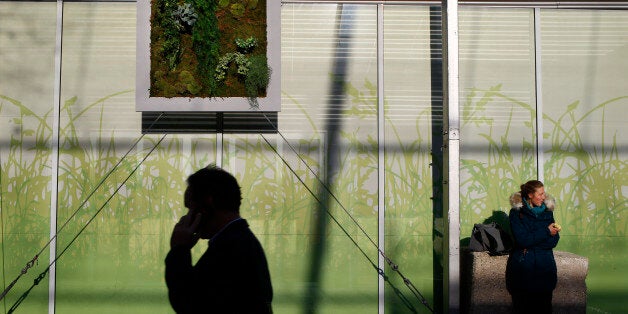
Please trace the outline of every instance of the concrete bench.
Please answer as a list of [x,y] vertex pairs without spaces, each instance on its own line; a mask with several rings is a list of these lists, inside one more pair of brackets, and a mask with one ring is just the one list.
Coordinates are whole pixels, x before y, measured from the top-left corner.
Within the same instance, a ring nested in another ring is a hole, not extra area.
[[[505,281],[506,264],[508,256],[491,256],[486,252],[472,252],[465,248],[461,248],[461,309],[463,313],[511,313],[511,297],[506,288]],[[588,271],[588,258],[567,252],[555,251],[554,256],[557,264],[558,278],[557,286],[553,294],[553,313],[586,313],[586,285],[585,281]]]

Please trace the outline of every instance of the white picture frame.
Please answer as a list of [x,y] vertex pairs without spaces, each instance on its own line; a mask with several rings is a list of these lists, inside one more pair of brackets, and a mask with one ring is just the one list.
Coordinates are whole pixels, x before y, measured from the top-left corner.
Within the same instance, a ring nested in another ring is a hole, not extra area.
[[281,47],[280,43],[281,39],[281,1],[266,0],[267,47],[266,48],[268,64],[271,70],[271,78],[264,97],[257,97],[257,106],[252,106],[250,100],[246,97],[174,97],[170,98],[164,97],[150,97],[150,72],[151,68],[150,59],[150,43],[151,27],[150,23],[151,9],[151,0],[137,0],[137,6],[136,88],[136,111],[141,112],[247,112],[255,111],[274,112],[281,111],[281,99],[280,90],[281,80],[280,76],[281,72]]

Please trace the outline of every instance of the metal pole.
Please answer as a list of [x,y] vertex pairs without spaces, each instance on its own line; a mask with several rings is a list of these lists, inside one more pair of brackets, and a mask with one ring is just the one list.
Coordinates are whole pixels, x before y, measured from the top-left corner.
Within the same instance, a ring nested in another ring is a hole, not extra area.
[[61,72],[62,50],[63,14],[63,0],[57,0],[56,23],[55,67],[54,97],[51,154],[51,189],[50,212],[50,226],[49,265],[49,290],[48,313],[54,314],[56,305],[56,251],[58,204],[58,186],[59,168],[60,118],[61,96]]
[[446,254],[444,254],[444,283],[445,287],[444,291],[445,295],[444,313],[458,313],[460,309],[460,205],[459,197],[460,189],[459,167],[460,165],[459,154],[460,126],[459,115],[459,94],[458,41],[458,0],[443,0],[442,8],[443,22],[443,81],[444,108],[443,115],[444,119],[443,148],[444,161],[443,165],[445,178],[443,182],[444,198],[444,206],[446,210],[444,244]]
[[540,18],[540,8],[534,8],[534,31],[535,65],[535,92],[536,106],[535,110],[536,116],[536,137],[537,175],[538,180],[544,181],[544,175],[543,134],[543,121],[542,117],[543,113],[542,76],[541,41]]
[[[378,144],[380,148],[378,151],[378,242],[378,249],[383,252],[385,251],[385,212],[386,208],[385,204],[385,149],[386,145],[385,136],[384,77],[384,5],[380,3],[377,7],[377,83],[378,93],[377,91],[378,107],[377,111],[378,119]],[[385,313],[385,280],[382,276],[378,276],[378,313],[381,314]],[[379,269],[384,269],[386,263],[383,255],[379,253],[378,264]]]

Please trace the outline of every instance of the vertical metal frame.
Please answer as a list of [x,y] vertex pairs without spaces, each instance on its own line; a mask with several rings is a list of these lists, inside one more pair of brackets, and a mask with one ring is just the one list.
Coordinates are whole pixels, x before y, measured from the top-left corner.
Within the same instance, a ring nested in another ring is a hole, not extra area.
[[50,233],[49,237],[50,241],[49,250],[49,272],[48,313],[51,314],[55,313],[56,303],[56,251],[58,204],[58,192],[59,168],[60,118],[61,96],[61,78],[62,44],[63,20],[63,0],[57,0],[56,13],[56,24],[54,68],[55,74],[53,98],[53,114],[51,156],[51,189],[50,212]]
[[444,178],[443,185],[445,225],[444,244],[444,300],[443,305],[445,313],[458,313],[460,309],[460,198],[460,185],[459,170],[460,166],[459,145],[460,136],[459,105],[459,90],[458,11],[458,0],[443,0],[442,5],[443,24],[442,28],[443,40],[443,113],[444,117],[443,152],[443,170]]
[[216,135],[216,150],[215,154],[216,166],[222,168],[223,164],[224,152],[223,153],[224,147],[224,133],[222,132],[217,132]]
[[[385,129],[384,87],[384,37],[383,16],[384,4],[377,4],[377,88],[377,112],[378,142],[380,149],[378,149],[378,249],[385,253],[385,212],[386,208],[385,201]],[[378,313],[383,314],[385,311],[385,281],[382,276],[378,276]],[[378,254],[378,267],[382,270],[385,266],[385,261],[382,254]]]
[[533,34],[535,57],[535,94],[536,106],[535,111],[536,137],[537,175],[538,180],[544,181],[544,154],[543,149],[544,145],[543,136],[543,106],[542,83],[542,62],[541,51],[542,53],[541,44],[541,25],[540,8],[534,8],[534,25],[533,23],[534,30]]

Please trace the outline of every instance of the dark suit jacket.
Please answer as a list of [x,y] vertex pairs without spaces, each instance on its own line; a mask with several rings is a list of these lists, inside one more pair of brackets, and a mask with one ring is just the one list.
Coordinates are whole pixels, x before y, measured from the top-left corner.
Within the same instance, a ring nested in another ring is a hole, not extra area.
[[166,281],[169,292],[169,300],[174,310],[178,313],[272,313],[271,304],[273,293],[267,261],[262,247],[244,219],[233,222],[210,240],[206,251],[196,264],[192,265],[191,253],[189,249],[183,248],[172,248],[166,258]]

